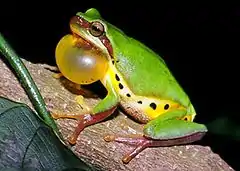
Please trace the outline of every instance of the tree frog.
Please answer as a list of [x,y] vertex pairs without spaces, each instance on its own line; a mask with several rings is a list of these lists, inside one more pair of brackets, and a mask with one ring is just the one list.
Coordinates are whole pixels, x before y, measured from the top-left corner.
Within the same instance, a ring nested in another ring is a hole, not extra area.
[[138,154],[147,147],[153,147],[170,146],[190,143],[201,139],[207,133],[207,127],[203,124],[193,122],[196,112],[188,96],[175,78],[162,58],[155,52],[139,41],[127,35],[121,30],[103,19],[98,10],[94,8],[90,8],[85,13],[79,12],[70,19],[70,29],[72,33],[63,37],[59,42],[56,48],[56,62],[61,74],[70,80],[80,85],[89,84],[99,81],[103,84],[107,91],[107,95],[94,107],[90,113],[81,115],[53,114],[54,118],[73,118],[78,120],[78,125],[69,139],[70,144],[75,144],[80,133],[85,127],[95,124],[105,119],[113,113],[119,106],[128,114],[144,125],[143,131],[143,135],[138,137],[125,137],[118,135],[110,135],[105,137],[105,141],[115,141],[121,143],[126,143],[137,146],[134,150],[124,156],[122,160],[124,163],[128,163]]

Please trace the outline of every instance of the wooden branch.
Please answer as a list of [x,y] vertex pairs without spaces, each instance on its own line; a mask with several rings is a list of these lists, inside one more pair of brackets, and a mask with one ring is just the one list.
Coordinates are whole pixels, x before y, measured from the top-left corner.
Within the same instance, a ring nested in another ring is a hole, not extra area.
[[[123,164],[121,160],[124,154],[125,154],[134,147],[114,142],[107,143],[103,139],[104,135],[109,134],[119,134],[123,135],[135,133],[141,133],[142,126],[130,119],[124,114],[118,111],[117,114],[105,121],[86,128],[80,135],[76,145],[71,148],[72,151],[84,161],[95,167],[99,170],[116,170],[120,171],[133,170],[143,170],[152,171],[161,170],[168,171],[172,170],[187,171],[204,171],[221,170],[228,171],[233,170],[230,166],[217,155],[212,152],[210,148],[197,145],[193,145],[157,148],[150,148],[146,149],[142,152],[127,165]],[[63,86],[61,81],[52,77],[53,73],[45,67],[51,68],[51,66],[40,64],[33,64],[27,61],[23,60],[29,70],[41,93],[47,105],[48,109],[57,111],[63,113],[69,112],[72,113],[85,113],[97,103],[100,99],[85,98],[82,105],[77,104],[75,100],[76,95]],[[32,107],[32,105],[20,84],[5,63],[0,58],[0,95],[16,101],[22,102]],[[58,119],[56,121],[65,139],[66,137],[72,133],[76,124],[76,120],[66,119]]]

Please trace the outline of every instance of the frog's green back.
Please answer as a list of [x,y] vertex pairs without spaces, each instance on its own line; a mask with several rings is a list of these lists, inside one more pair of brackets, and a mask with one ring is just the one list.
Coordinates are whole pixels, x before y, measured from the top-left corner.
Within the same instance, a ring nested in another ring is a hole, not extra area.
[[121,72],[126,79],[126,81],[131,89],[136,95],[151,96],[166,99],[173,100],[185,106],[189,106],[190,102],[188,97],[169,70],[163,59],[158,55],[150,49],[143,44],[136,40],[127,36],[122,32],[109,25],[108,29],[110,41],[114,47],[114,55],[119,62],[115,64],[117,69]]
[[114,26],[109,23],[102,18],[97,9],[91,8],[84,13],[79,13],[90,21],[99,20],[103,21],[107,27],[106,29],[106,33],[113,47],[113,53],[114,57],[118,62],[115,63],[116,67],[124,77],[130,88],[136,95],[148,96],[172,100],[178,102],[186,107],[190,105],[190,101],[188,97],[171,73],[162,58],[150,49],[143,44],[136,40],[124,34],[121,30]]

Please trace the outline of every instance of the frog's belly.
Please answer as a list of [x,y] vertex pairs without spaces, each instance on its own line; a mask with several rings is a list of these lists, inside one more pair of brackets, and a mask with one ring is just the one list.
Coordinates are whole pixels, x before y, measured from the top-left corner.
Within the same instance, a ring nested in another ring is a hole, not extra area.
[[138,121],[142,123],[146,123],[152,119],[148,116],[148,115],[144,109],[142,105],[142,101],[137,101],[137,102],[133,100],[126,99],[122,98],[120,104],[121,106],[124,111]]
[[119,92],[119,94],[121,99],[120,104],[123,109],[126,113],[130,115],[140,122],[142,123],[146,123],[149,121],[154,119],[160,115],[164,114],[165,113],[171,109],[180,107],[180,105],[171,101],[158,99],[153,97],[144,97],[131,94],[128,91],[127,95],[126,92],[122,91],[123,92]]

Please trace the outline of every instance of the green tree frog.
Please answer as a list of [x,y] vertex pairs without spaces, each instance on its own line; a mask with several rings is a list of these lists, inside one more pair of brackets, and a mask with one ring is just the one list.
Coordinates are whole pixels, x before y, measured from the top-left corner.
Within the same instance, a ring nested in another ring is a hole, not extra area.
[[64,36],[59,42],[56,48],[56,62],[61,74],[70,80],[80,85],[90,84],[99,80],[103,84],[107,91],[107,95],[94,107],[90,113],[81,115],[53,114],[54,118],[59,118],[64,117],[78,119],[78,125],[69,139],[70,144],[75,144],[80,133],[85,127],[99,122],[105,119],[113,113],[119,105],[128,114],[144,125],[143,135],[138,137],[121,137],[120,135],[106,136],[104,140],[131,144],[137,146],[134,150],[124,156],[122,162],[127,163],[143,150],[148,147],[158,147],[185,144],[200,140],[206,134],[207,130],[205,125],[193,122],[196,115],[195,110],[188,96],[176,80],[161,57],[156,53],[142,43],[130,37],[116,27],[104,20],[97,9],[91,8],[84,13],[79,12],[71,18],[70,23],[71,34]]

